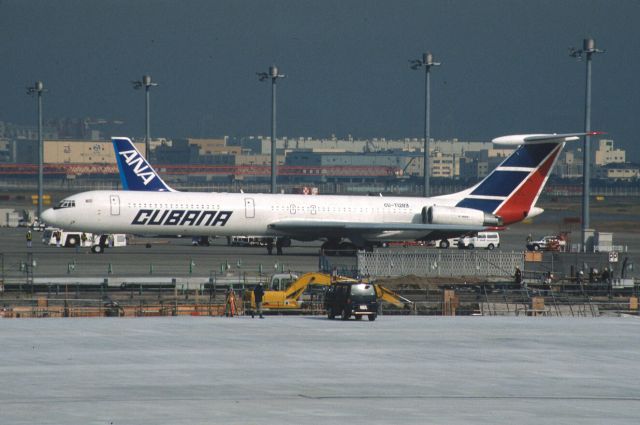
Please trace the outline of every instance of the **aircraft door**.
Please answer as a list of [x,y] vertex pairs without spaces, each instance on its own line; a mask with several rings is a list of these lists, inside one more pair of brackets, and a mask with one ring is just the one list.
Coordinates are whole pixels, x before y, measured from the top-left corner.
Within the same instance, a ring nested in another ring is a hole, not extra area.
[[252,198],[245,198],[245,217],[248,218],[255,218],[255,208],[254,199]]
[[110,209],[111,215],[119,215],[120,213],[120,203],[119,196],[117,195],[110,195]]
[[393,222],[394,220],[393,210],[392,209],[389,205],[385,204],[382,209],[382,219],[383,223]]

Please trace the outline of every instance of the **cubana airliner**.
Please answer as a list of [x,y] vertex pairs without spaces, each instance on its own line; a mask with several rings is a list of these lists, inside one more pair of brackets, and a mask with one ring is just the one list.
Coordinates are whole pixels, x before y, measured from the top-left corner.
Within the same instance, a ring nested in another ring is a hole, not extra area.
[[553,167],[566,142],[578,140],[582,136],[602,133],[587,133],[510,135],[493,139],[494,144],[516,147],[513,153],[479,183],[463,191],[447,195],[430,197],[404,197],[182,192],[170,188],[134,146],[129,138],[112,138],[124,190],[105,190],[84,192],[67,197],[41,215],[46,223],[68,230],[102,233],[152,234],[157,235],[228,236],[255,235],[307,241],[322,240],[325,251],[368,249],[383,242],[413,240],[441,240],[446,246],[446,239],[487,230],[502,229],[506,226],[540,214],[543,210],[535,206]]

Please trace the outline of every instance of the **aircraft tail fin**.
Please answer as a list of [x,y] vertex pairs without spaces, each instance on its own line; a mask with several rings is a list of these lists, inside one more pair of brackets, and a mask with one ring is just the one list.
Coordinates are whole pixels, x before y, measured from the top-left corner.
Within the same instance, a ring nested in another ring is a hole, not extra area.
[[137,191],[161,191],[174,192],[176,191],[167,185],[137,149],[129,138],[121,137],[113,137],[112,142],[114,147],[118,168],[123,189]]
[[602,134],[598,132],[589,133],[551,134],[534,134],[505,136],[494,139],[494,143],[519,147],[485,178],[481,182],[469,189],[444,197],[456,199],[455,206],[481,210],[502,217],[504,225],[518,222],[529,216],[536,215],[535,205],[547,181],[554,164],[566,142],[579,140],[580,136]]

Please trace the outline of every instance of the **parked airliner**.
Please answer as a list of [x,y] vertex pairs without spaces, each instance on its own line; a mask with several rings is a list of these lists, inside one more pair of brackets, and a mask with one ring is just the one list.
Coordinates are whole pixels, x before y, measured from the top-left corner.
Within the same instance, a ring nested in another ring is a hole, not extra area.
[[493,139],[494,144],[518,147],[495,170],[473,187],[453,194],[430,197],[395,197],[320,195],[180,192],[168,186],[135,147],[129,138],[112,138],[123,183],[124,190],[105,190],[84,192],[67,197],[41,215],[45,222],[65,229],[98,233],[122,233],[162,235],[227,236],[257,235],[307,241],[324,240],[323,249],[330,253],[339,250],[367,249],[382,242],[404,240],[441,240],[446,246],[446,239],[490,229],[497,229],[540,214],[543,210],[535,206],[552,168],[566,142],[578,140],[580,136],[602,134],[598,132],[587,133],[510,135]]

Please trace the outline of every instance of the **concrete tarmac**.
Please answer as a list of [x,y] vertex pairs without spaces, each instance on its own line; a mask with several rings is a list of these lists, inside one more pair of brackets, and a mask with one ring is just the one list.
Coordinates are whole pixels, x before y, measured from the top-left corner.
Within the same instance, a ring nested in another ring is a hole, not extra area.
[[423,424],[427,423],[472,424],[635,424],[640,416],[640,321],[636,318],[536,318],[440,317],[384,316],[375,321],[330,321],[323,317],[212,318],[196,317],[120,319],[34,319],[0,321],[0,422],[5,425],[30,424],[277,424]]

